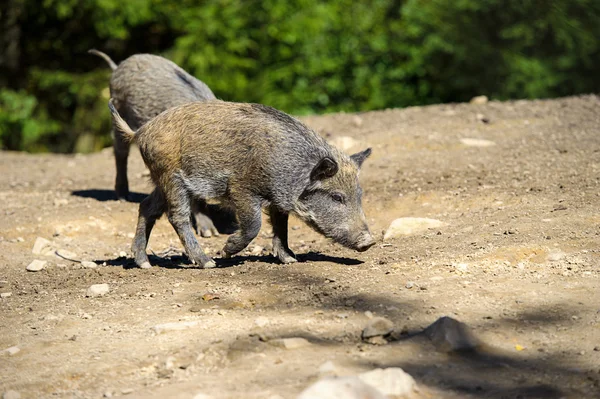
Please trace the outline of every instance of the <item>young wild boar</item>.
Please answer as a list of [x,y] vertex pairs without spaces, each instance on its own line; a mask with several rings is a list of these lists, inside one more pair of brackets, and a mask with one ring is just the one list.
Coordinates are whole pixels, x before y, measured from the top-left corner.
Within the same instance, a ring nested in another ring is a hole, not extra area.
[[[108,55],[93,49],[89,53],[102,57],[109,65],[113,71],[110,83],[110,93],[116,108],[132,129],[137,130],[145,123],[167,109],[189,102],[216,100],[215,96],[208,86],[186,72],[174,63],[162,57],[148,54],[133,55],[122,62],[117,66]],[[118,198],[127,199],[129,195],[129,189],[127,175],[127,161],[131,145],[113,128],[113,144],[117,171],[115,187]],[[206,215],[207,209],[205,202],[199,201],[193,203],[195,227],[203,237],[219,234],[210,218]]]
[[189,103],[167,110],[134,132],[119,115],[111,100],[109,104],[115,125],[127,139],[136,140],[156,188],[140,205],[137,229],[132,248],[137,266],[150,267],[146,252],[147,241],[156,219],[166,212],[191,261],[205,268],[214,267],[216,263],[203,252],[193,234],[190,225],[190,199],[201,199],[223,203],[234,208],[240,229],[228,238],[222,252],[225,258],[241,251],[258,235],[261,225],[261,208],[266,206],[273,229],[273,254],[283,263],[296,262],[295,256],[288,246],[288,214],[294,213],[317,231],[339,243],[359,251],[365,251],[375,243],[368,229],[361,203],[362,192],[358,178],[360,166],[371,153],[370,148],[349,157],[330,145],[320,136],[297,120],[268,106],[217,101]]

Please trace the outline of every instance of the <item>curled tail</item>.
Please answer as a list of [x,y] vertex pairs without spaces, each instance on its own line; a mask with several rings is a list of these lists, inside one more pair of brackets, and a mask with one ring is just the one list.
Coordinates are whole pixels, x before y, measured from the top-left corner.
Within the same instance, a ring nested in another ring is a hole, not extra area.
[[108,103],[109,108],[112,116],[114,125],[116,130],[115,134],[121,134],[124,141],[129,142],[134,141],[136,133],[130,127],[120,115],[116,109],[113,103],[113,99],[111,98]]
[[102,58],[108,63],[110,67],[113,71],[117,69],[117,65],[114,62],[108,55],[104,53],[94,49],[90,49],[89,51],[88,49],[88,53],[96,55]]

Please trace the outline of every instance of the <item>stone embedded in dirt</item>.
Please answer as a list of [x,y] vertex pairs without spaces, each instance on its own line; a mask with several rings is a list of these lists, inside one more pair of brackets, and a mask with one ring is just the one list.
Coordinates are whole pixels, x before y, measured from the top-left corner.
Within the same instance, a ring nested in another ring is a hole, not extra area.
[[405,284],[405,288],[410,289],[412,289],[415,285],[415,283],[411,281],[409,281]]
[[46,239],[41,237],[37,237],[32,250],[32,253],[36,255],[45,255],[43,256],[53,255],[55,251],[50,241]]
[[328,377],[320,380],[301,392],[297,399],[388,399],[383,394],[357,377]]
[[250,250],[250,254],[254,256],[257,256],[261,255],[264,249],[263,247],[258,245],[254,245],[252,249]]
[[119,253],[119,257],[127,257],[127,253],[124,251],[120,251]]
[[55,251],[55,255],[60,258],[68,260],[75,261],[77,257],[77,254],[68,250],[63,249],[59,249]]
[[479,95],[481,96],[476,96],[471,99],[470,102],[471,104],[478,105],[482,105],[488,103],[489,100],[487,96],[483,95]]
[[104,283],[105,284],[95,284],[89,287],[86,293],[86,297],[97,297],[102,296],[106,294],[110,291],[110,288],[108,284]]
[[36,272],[40,271],[44,269],[47,263],[47,261],[37,260],[33,260],[26,268],[26,270],[32,272]]
[[426,231],[433,228],[438,228],[447,225],[446,223],[435,219],[410,217],[401,218],[395,219],[390,225],[384,236],[384,240],[405,235],[409,235]]
[[81,261],[81,265],[85,268],[89,268],[94,269],[92,268],[97,268],[98,266],[95,262],[89,261]]
[[348,136],[338,136],[329,140],[331,144],[340,149],[343,151],[345,151],[349,150],[354,147],[358,146],[359,142],[353,138]]
[[461,138],[460,140],[463,145],[474,147],[489,147],[494,146],[497,144],[494,142],[489,140],[473,138]]
[[0,293],[0,298],[7,298],[12,296],[12,292],[3,292],[5,293]]
[[366,339],[378,336],[385,336],[391,334],[394,326],[393,322],[388,319],[381,317],[375,317],[370,319],[368,324],[363,330],[361,335],[363,339]]
[[12,356],[20,352],[20,348],[16,346],[13,346],[8,348],[3,351],[4,352],[10,356]]
[[477,115],[476,113],[476,118],[478,121],[486,124],[490,122],[489,118],[484,115],[485,114],[478,113]]
[[288,349],[295,349],[302,348],[312,345],[309,341],[303,338],[299,337],[293,337],[291,338],[282,338],[270,340],[269,343],[274,346],[283,348]]
[[364,382],[386,395],[394,397],[399,397],[409,395],[417,390],[417,386],[413,377],[400,368],[394,367],[383,369],[378,368],[361,374],[358,377]]
[[475,337],[468,326],[464,323],[458,321],[450,317],[445,316],[440,318],[424,330],[424,334],[430,339],[439,351],[446,352],[472,351],[481,345],[480,341]]
[[2,398],[5,399],[21,399],[21,396],[19,392],[13,390],[9,390],[4,392]]
[[556,262],[561,260],[565,258],[566,254],[564,252],[560,251],[553,251],[549,253],[547,257],[548,261],[552,262]]
[[180,322],[174,322],[155,325],[151,329],[158,334],[165,332],[172,331],[178,331],[187,329],[198,325],[202,322],[198,321],[184,321]]

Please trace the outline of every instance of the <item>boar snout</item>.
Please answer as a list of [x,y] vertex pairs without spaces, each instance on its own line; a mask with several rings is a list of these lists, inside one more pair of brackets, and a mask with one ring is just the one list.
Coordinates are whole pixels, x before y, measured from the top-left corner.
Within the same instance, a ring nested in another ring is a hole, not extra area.
[[356,250],[359,252],[363,252],[367,250],[371,247],[376,243],[371,234],[367,231],[360,234],[357,239],[354,248]]

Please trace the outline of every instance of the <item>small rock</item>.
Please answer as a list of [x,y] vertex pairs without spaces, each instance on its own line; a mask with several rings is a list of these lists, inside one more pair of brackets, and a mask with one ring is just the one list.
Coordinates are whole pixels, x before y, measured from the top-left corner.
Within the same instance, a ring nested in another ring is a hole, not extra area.
[[494,146],[497,144],[494,142],[489,140],[473,138],[461,138],[460,140],[463,145],[474,147],[489,147]]
[[122,395],[126,395],[130,394],[134,392],[134,390],[130,388],[125,388],[127,389],[122,389],[121,392]]
[[95,284],[91,286],[87,289],[86,296],[89,297],[97,297],[102,296],[106,294],[110,291],[110,288],[108,284]]
[[55,255],[60,258],[68,260],[75,261],[77,257],[77,254],[68,250],[63,249],[59,249],[55,251]]
[[593,349],[593,350],[598,352],[599,350],[600,352],[600,346],[595,346]]
[[262,316],[257,318],[254,321],[255,325],[259,327],[263,327],[267,326],[270,322],[268,318]]
[[388,344],[388,343],[387,339],[382,336],[375,336],[373,337],[372,337],[364,339],[365,341],[366,342],[370,344],[380,346]]
[[306,347],[311,345],[309,341],[303,338],[297,337],[293,337],[291,338],[283,338],[270,340],[269,343],[274,346],[283,348],[288,349],[296,349]]
[[467,325],[450,317],[441,317],[424,330],[424,334],[431,340],[438,350],[445,352],[470,351],[475,349],[480,346],[480,342],[472,333]]
[[365,339],[377,336],[385,336],[389,334],[393,331],[394,324],[389,320],[385,318],[381,317],[375,317],[371,319],[370,318],[369,322],[362,332],[362,338]]
[[3,292],[5,293],[0,293],[0,298],[7,298],[12,296],[12,292]]
[[335,376],[339,375],[338,369],[332,361],[329,360],[319,366],[319,375],[322,376]]
[[387,399],[384,395],[376,389],[367,384],[357,377],[328,377],[318,381],[300,393],[297,399]]
[[200,321],[185,321],[181,322],[175,322],[156,325],[150,328],[158,334],[165,332],[171,331],[175,331],[184,330],[189,328],[194,327],[200,324]]
[[105,391],[103,395],[104,398],[112,398],[113,396],[113,395],[111,391]]
[[485,117],[486,116],[480,113],[479,113],[477,114],[476,115],[476,119],[481,122],[486,124],[490,122],[489,118]]
[[339,136],[331,139],[330,142],[336,147],[342,150],[342,151],[346,151],[352,148],[358,146],[359,142],[353,138],[348,136]]
[[559,261],[565,258],[566,254],[564,252],[558,251],[552,251],[554,252],[550,252],[547,257],[548,261],[553,262]]
[[455,264],[454,267],[457,271],[462,272],[464,273],[468,271],[468,264],[464,263],[457,263],[459,264]]
[[58,207],[59,206],[66,205],[68,204],[68,200],[63,198],[56,198],[58,199],[54,199],[54,205]]
[[5,391],[2,397],[4,399],[20,399],[21,397],[20,393],[16,391],[12,390]]
[[361,127],[363,124],[363,119],[358,115],[354,115],[352,119],[353,124],[357,127]]
[[16,346],[15,346],[5,349],[4,352],[6,353],[10,356],[12,356],[20,352],[20,348]]
[[90,268],[93,269],[98,267],[98,266],[95,262],[89,261],[83,261],[82,260],[81,265],[86,268]]
[[254,256],[258,256],[262,254],[264,248],[262,246],[256,245],[255,245],[250,252],[250,254]]
[[488,103],[489,100],[487,96],[483,95],[479,95],[481,96],[476,96],[471,99],[470,102],[472,104],[478,105],[482,105]]
[[127,253],[124,251],[120,251],[119,254],[120,257],[127,257]]
[[41,237],[37,237],[32,250],[32,253],[36,255],[46,255],[53,254],[55,251],[50,241],[46,239]]
[[24,242],[24,238],[22,237],[17,237],[16,240],[18,242]]
[[415,283],[411,281],[408,281],[405,286],[405,288],[410,289],[412,289],[415,285]]
[[410,235],[421,232],[427,231],[428,229],[437,228],[447,225],[447,224],[436,219],[409,217],[405,217],[396,219],[390,224],[390,225],[384,236],[384,240],[405,235]]
[[363,373],[358,376],[361,380],[384,394],[394,397],[399,396],[409,395],[417,390],[416,382],[413,377],[400,368],[394,367],[384,369],[376,369]]
[[48,261],[34,260],[27,266],[26,270],[32,272],[37,272],[42,270],[46,266],[47,262]]

